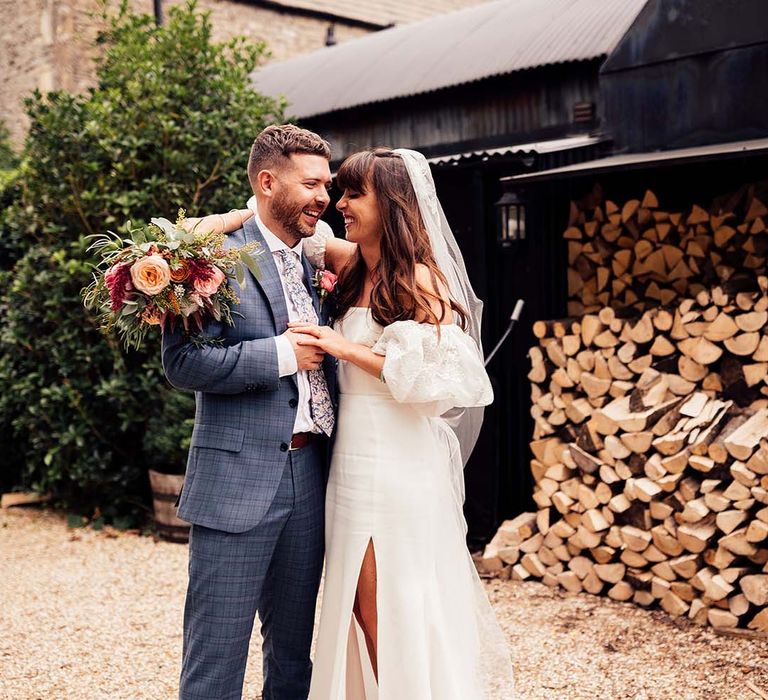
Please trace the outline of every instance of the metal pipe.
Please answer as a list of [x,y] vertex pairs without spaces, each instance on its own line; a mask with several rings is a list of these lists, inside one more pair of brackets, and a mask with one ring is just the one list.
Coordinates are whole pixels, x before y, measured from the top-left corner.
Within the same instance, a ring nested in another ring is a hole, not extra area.
[[525,303],[523,299],[518,299],[510,318],[510,322],[505,332],[501,338],[486,359],[485,358],[484,366],[488,365],[507,338],[520,316]]

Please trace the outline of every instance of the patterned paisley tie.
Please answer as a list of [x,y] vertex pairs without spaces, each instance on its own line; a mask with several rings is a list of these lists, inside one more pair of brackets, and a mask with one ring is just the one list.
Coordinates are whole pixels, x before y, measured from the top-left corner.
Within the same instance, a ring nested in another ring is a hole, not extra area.
[[[290,299],[299,313],[301,320],[308,323],[317,323],[318,319],[312,303],[311,297],[304,285],[302,279],[303,269],[298,255],[293,251],[282,249],[275,251],[283,260],[283,266],[285,285]],[[310,404],[312,417],[316,425],[328,436],[332,433],[335,421],[332,404],[325,376],[322,369],[308,370],[308,377],[310,388]]]

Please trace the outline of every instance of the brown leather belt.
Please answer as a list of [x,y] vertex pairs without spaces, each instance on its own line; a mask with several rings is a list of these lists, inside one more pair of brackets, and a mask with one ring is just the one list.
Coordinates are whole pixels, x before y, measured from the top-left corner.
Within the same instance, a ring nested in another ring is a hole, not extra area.
[[311,432],[301,432],[293,435],[291,441],[289,450],[296,450],[304,448],[310,444],[315,434]]

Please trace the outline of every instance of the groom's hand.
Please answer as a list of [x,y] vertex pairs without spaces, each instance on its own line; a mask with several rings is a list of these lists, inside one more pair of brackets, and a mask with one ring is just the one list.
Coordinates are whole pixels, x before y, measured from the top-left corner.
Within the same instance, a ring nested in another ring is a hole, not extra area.
[[306,345],[299,345],[297,341],[302,338],[302,335],[294,332],[289,329],[284,334],[291,344],[296,357],[298,370],[311,370],[320,368],[326,353],[317,347]]

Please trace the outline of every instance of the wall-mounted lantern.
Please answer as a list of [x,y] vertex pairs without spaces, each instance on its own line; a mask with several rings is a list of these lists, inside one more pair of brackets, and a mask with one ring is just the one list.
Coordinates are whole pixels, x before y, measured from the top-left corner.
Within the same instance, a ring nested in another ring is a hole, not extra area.
[[499,243],[503,248],[526,238],[526,215],[525,204],[519,192],[508,191],[504,193],[495,205],[499,212]]

